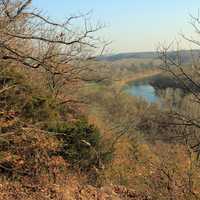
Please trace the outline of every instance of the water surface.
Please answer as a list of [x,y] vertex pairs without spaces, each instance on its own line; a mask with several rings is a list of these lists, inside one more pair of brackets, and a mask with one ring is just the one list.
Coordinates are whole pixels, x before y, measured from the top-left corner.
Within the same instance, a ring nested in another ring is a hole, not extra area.
[[125,91],[129,94],[133,96],[139,97],[143,98],[150,103],[154,103],[154,102],[158,101],[159,97],[156,95],[156,91],[154,87],[153,88],[150,84],[143,82],[133,82],[129,84],[125,87]]

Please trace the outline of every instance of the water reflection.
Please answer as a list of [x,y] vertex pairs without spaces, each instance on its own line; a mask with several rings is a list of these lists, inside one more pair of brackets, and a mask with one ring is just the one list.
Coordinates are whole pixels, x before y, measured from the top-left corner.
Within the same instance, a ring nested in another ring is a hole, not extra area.
[[150,103],[154,103],[154,102],[158,101],[159,97],[156,94],[156,90],[151,85],[144,83],[146,84],[142,83],[133,83],[126,86],[125,91],[129,94],[137,97],[141,97],[143,98]]

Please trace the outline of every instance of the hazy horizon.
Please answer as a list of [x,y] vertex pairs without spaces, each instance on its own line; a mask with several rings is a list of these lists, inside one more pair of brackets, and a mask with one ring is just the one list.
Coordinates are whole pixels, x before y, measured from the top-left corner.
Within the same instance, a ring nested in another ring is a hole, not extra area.
[[[98,2],[93,0],[75,0],[70,2],[66,2],[63,0],[56,1],[38,0],[33,0],[33,4],[38,7],[47,15],[56,20],[61,20],[72,14],[85,13],[92,10],[92,17],[94,23],[99,21],[106,24],[106,28],[100,31],[99,35],[106,40],[113,41],[110,47],[110,52],[115,53],[142,52],[155,51],[159,43],[164,43],[168,44],[175,39],[180,39],[180,33],[183,33],[189,36],[194,34],[190,21],[189,13],[196,16],[200,7],[200,2],[197,0],[172,0],[166,1],[156,0],[152,1],[146,0],[139,0],[131,1],[133,0],[116,1],[112,0],[108,1],[103,0]],[[181,48],[182,49],[186,49],[195,48],[195,46],[190,47],[187,43],[183,42]]]

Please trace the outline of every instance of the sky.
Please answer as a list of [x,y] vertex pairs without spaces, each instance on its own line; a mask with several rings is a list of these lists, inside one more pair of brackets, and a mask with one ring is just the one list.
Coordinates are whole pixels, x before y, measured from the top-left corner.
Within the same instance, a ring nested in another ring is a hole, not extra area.
[[[98,33],[103,38],[112,42],[109,50],[115,53],[124,52],[155,51],[159,44],[160,43],[169,43],[176,39],[180,39],[180,34],[182,33],[188,36],[192,35],[194,31],[190,23],[190,14],[197,16],[200,5],[200,0],[33,0],[34,6],[42,10],[45,14],[54,19],[59,21],[70,15],[80,13],[86,13],[91,10],[94,23],[100,21],[101,23],[106,25],[106,27]],[[189,44],[182,42],[182,48],[190,48]]]

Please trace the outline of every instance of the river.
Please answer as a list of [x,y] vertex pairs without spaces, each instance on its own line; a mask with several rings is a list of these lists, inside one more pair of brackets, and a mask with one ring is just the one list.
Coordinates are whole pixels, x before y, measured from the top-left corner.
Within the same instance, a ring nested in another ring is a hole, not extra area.
[[159,97],[157,96],[155,88],[150,85],[148,81],[148,79],[143,79],[145,80],[133,81],[129,83],[124,87],[124,91],[128,93],[130,95],[142,98],[146,100],[146,101],[150,103],[154,103],[158,101],[159,99]]

